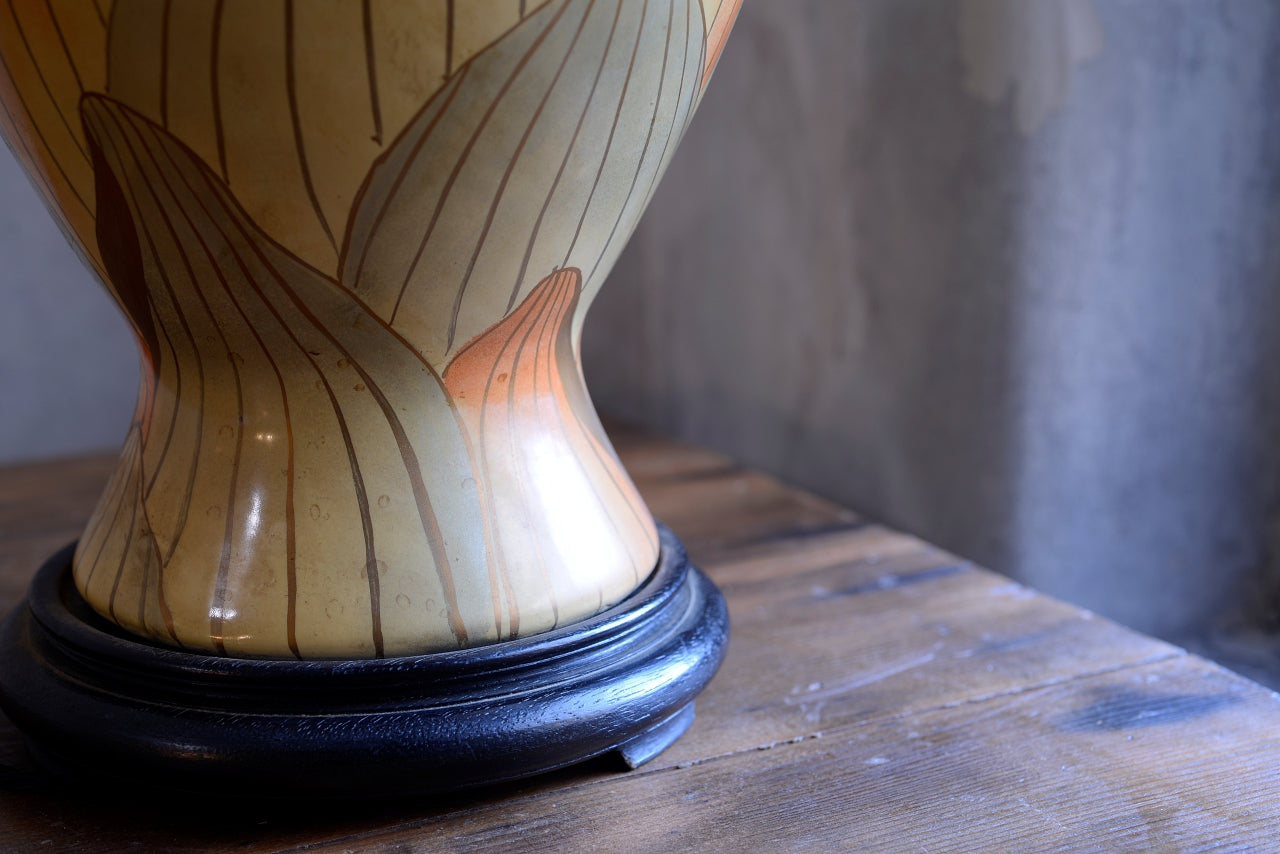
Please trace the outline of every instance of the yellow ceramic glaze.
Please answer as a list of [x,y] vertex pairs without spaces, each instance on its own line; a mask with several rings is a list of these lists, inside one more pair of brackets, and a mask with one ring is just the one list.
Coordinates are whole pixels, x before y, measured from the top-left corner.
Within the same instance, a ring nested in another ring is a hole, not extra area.
[[654,568],[658,546],[652,520],[602,431],[583,385],[577,347],[583,314],[640,216],[691,117],[737,9],[734,0],[55,0],[18,0],[0,6],[0,123],[43,195],[132,322],[143,354],[143,383],[120,463],[79,545],[75,581],[94,608],[126,629],[172,645],[236,656],[369,657],[452,649],[524,636],[581,619],[623,599]]

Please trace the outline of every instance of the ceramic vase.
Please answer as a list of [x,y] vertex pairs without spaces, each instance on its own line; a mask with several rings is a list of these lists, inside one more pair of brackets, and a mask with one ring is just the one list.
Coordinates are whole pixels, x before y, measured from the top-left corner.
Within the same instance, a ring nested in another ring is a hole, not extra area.
[[660,554],[655,524],[602,431],[582,379],[578,344],[585,313],[647,204],[702,96],[737,9],[736,0],[16,0],[0,7],[0,127],[63,229],[127,316],[140,346],[142,382],[119,464],[74,554],[74,585],[95,612],[132,635],[186,651],[236,658],[299,659],[381,658],[472,648],[533,636],[585,620],[626,599],[654,570]]

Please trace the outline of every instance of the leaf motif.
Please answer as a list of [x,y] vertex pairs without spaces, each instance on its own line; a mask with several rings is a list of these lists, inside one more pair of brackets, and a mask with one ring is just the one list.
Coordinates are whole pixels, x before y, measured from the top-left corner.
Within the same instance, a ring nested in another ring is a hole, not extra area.
[[543,7],[468,64],[423,109],[373,167],[354,207],[339,278],[434,365],[445,365],[460,347],[519,304],[551,269],[573,266],[583,271],[583,306],[589,303],[635,225],[691,114],[703,68],[704,37],[695,0],[571,0]]
[[[185,404],[154,413],[152,435],[137,456],[138,481],[147,485],[142,504],[160,555],[176,634],[185,639],[207,637],[210,647],[250,654],[273,645],[312,656],[332,654],[352,640],[333,631],[322,610],[328,599],[369,614],[365,644],[370,654],[431,646],[453,646],[497,633],[487,606],[488,583],[483,575],[454,577],[453,565],[487,567],[484,542],[472,536],[481,513],[477,494],[457,487],[472,478],[467,443],[439,378],[416,354],[331,280],[302,264],[262,235],[212,172],[181,144],[140,115],[106,98],[90,95],[83,104],[86,125],[128,208],[101,214],[128,217],[136,225],[151,319],[165,333],[167,358],[157,359],[161,388],[184,388]],[[77,563],[77,577],[93,602],[148,595],[141,562],[121,563],[119,573],[101,571],[100,562],[116,565],[116,552],[109,548],[99,561]],[[381,625],[381,607],[402,594],[414,601],[443,603],[445,637],[426,635],[428,620],[392,636]],[[253,519],[283,519],[286,529],[271,537],[254,528]],[[127,611],[115,615],[130,629],[157,634],[155,625],[133,625]],[[380,495],[409,495],[410,500],[379,506]],[[221,555],[215,576],[206,569],[209,554]],[[436,512],[441,496],[448,496],[448,516]],[[432,449],[431,465],[418,458],[419,449]],[[436,414],[406,420],[401,412]],[[322,570],[355,566],[361,573]]]
[[[489,489],[484,496],[494,527],[493,559],[519,569],[505,574],[516,587],[507,595],[510,602],[536,600],[545,589],[553,592],[549,608],[525,610],[543,617],[518,625],[525,632],[551,629],[559,620],[558,602],[593,612],[617,602],[646,577],[658,547],[656,530],[642,500],[613,451],[588,402],[571,339],[571,324],[581,293],[582,273],[571,267],[546,276],[517,310],[460,350],[443,377],[473,441],[473,454],[482,483],[501,485],[503,490]],[[630,567],[630,576],[604,572],[579,587],[558,571],[560,565]],[[537,437],[535,452],[516,454],[510,452],[529,436]],[[581,602],[582,595],[596,593],[595,601]],[[520,611],[513,609],[510,618],[515,625]]]
[[[91,95],[81,100],[81,139],[99,183],[90,186],[107,266],[150,362],[123,460],[82,541],[74,572],[87,599],[122,626],[163,640],[234,655],[387,655],[476,644],[524,634],[587,615],[625,596],[657,558],[651,519],[600,429],[582,382],[575,346],[585,308],[634,227],[696,105],[707,68],[706,34],[733,0],[724,0],[710,23],[694,0],[559,0],[538,5],[492,0],[489,8],[510,7],[514,25],[495,42],[477,5],[425,0],[413,6],[337,0],[192,0],[183,4],[119,0],[111,18],[109,91],[120,98]],[[410,112],[402,95],[422,66],[407,65],[385,29],[390,15],[444,10],[444,71]],[[320,99],[315,81],[335,73],[349,84]],[[312,14],[324,9],[348,25],[321,33]],[[265,77],[246,73],[270,59]],[[27,112],[0,116],[13,127]]]
[[94,234],[94,179],[87,144],[78,114],[79,99],[86,88],[103,88],[106,77],[106,22],[93,4],[36,0],[13,0],[0,4],[0,128],[74,248],[106,280]]
[[336,269],[339,242],[355,195],[371,163],[418,109],[442,86],[457,67],[534,11],[513,0],[422,0],[388,3],[371,0],[117,0],[110,30],[110,78],[106,92],[182,140],[233,189],[241,205],[266,233],[313,267],[332,275]]

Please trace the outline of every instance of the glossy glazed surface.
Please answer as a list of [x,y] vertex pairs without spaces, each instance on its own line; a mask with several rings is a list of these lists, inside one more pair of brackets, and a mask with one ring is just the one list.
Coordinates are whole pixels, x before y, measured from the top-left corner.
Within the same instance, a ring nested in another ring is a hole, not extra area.
[[585,311],[641,214],[700,97],[738,5],[694,0],[423,0],[415,3],[216,0],[17,3],[0,11],[0,122],[48,200],[131,320],[142,349],[144,380],[120,465],[83,537],[75,562],[76,585],[96,610],[128,629],[166,643],[237,656],[372,657],[464,647],[537,633],[593,614],[625,598],[653,569],[659,549],[652,520],[600,428],[581,378],[577,343]]

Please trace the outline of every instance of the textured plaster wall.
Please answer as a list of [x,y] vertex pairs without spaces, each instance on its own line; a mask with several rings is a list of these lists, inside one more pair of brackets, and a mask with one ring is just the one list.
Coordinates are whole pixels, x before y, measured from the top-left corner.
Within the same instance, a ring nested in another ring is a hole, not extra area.
[[126,432],[136,397],[137,355],[126,321],[75,255],[7,149],[0,144],[0,291],[5,309],[0,310],[0,463],[118,447]]
[[1267,592],[1280,434],[1280,7],[1263,0],[1041,0],[859,0],[755,0],[747,3],[697,120],[587,326],[588,376],[601,409],[716,447],[1140,629],[1182,638],[1261,606]]

